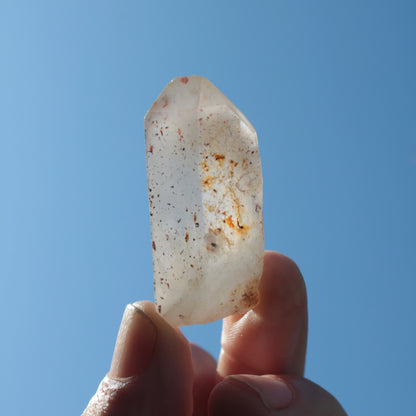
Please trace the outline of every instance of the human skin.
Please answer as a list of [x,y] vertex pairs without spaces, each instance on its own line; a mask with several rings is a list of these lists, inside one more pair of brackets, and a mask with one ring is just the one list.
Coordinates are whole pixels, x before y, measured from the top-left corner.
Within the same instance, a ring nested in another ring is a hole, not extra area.
[[253,309],[244,314],[230,316],[224,319],[219,362],[197,345],[189,343],[179,330],[170,326],[157,312],[153,303],[144,301],[127,306],[120,328],[110,370],[85,410],[82,416],[123,416],[146,415],[194,416],[251,415],[262,416],[271,415],[294,416],[346,416],[345,411],[334,397],[322,388],[303,377],[307,338],[307,298],[303,277],[295,263],[284,255],[274,252],[265,252],[264,268],[259,288],[259,302]]

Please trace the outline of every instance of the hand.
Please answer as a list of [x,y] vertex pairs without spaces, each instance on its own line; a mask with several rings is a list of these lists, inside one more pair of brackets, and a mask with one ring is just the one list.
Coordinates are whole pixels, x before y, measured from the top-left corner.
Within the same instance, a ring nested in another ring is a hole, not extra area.
[[168,415],[173,416],[271,415],[294,416],[346,416],[345,412],[335,398],[319,386],[303,378],[307,336],[307,305],[305,285],[299,269],[290,259],[278,253],[266,252],[263,275],[260,284],[260,299],[256,307],[245,314],[227,317],[223,322],[222,347],[218,363],[205,351],[197,346],[189,343],[179,330],[171,327],[157,312],[152,302],[138,302],[126,308],[117,339],[111,368],[82,416]]

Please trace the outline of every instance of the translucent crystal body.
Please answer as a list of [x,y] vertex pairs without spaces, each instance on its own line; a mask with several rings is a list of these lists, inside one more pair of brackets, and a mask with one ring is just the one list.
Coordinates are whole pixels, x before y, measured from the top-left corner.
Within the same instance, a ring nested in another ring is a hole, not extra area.
[[262,181],[261,166],[256,132],[244,115],[207,79],[197,76],[176,78],[167,85],[148,112],[145,118],[145,136],[154,272],[155,302],[160,313],[174,326],[207,323],[237,312],[242,313],[254,306],[258,298],[258,283],[262,272],[264,244],[262,214]]

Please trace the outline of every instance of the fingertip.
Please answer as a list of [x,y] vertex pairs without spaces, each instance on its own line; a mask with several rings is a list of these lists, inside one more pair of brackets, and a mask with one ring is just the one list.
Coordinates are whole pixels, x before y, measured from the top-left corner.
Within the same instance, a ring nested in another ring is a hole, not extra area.
[[260,398],[250,393],[248,389],[238,385],[228,378],[217,384],[211,392],[208,403],[209,416],[227,416],[232,415],[247,416],[252,415],[261,416],[265,416],[269,414],[269,412],[262,402]]
[[311,416],[319,416],[326,414],[333,416],[347,416],[347,414],[337,399],[330,393],[322,387],[306,378],[287,375],[286,376],[282,376],[293,388],[295,392],[295,399],[290,408],[297,414],[307,414]]
[[[182,332],[177,328],[172,327],[156,310],[155,305],[149,301],[140,301],[127,305],[120,326],[114,351],[113,358],[109,374],[110,377],[119,378],[125,378],[140,375],[147,367],[150,361],[157,360],[157,355],[165,355],[182,357],[185,353],[190,358],[191,354],[189,344]],[[155,354],[156,358],[152,359]]]
[[296,263],[288,257],[280,253],[271,251],[266,251],[264,259],[264,263],[263,274],[259,286],[260,300],[255,310],[264,310],[278,304],[280,308],[286,304],[292,306],[305,306],[307,301],[306,285],[302,274]]
[[209,400],[209,415],[214,416],[237,415],[241,416],[250,415],[264,416],[272,414],[287,415],[300,415],[319,416],[323,415],[342,416],[347,416],[345,411],[336,399],[328,392],[316,384],[301,377],[267,375],[259,376],[246,374],[227,377],[212,390]]
[[132,302],[132,306],[144,312],[149,318],[157,314],[155,306],[151,301],[137,301],[133,303]]
[[189,350],[189,344],[186,338],[180,329],[176,327],[171,326],[157,310],[155,304],[150,301],[138,301],[131,304],[136,308],[141,311],[152,320],[157,327],[158,331],[169,332],[170,336],[174,336],[178,337],[178,338],[185,348]]
[[233,383],[247,391],[251,394],[261,399],[265,407],[271,410],[281,410],[289,407],[295,398],[295,390],[287,381],[282,378],[275,375],[250,375],[242,374],[244,375],[229,376],[226,380]]
[[296,273],[300,273],[300,270],[297,264],[294,260],[282,253],[276,251],[266,250],[264,256],[264,262],[267,263],[273,262],[285,271],[290,273],[292,272]]
[[281,374],[285,373],[303,375],[307,336],[307,300],[305,283],[298,267],[294,261],[282,254],[270,251],[265,253],[263,274],[259,286],[259,303],[250,311],[241,317],[236,315],[226,318],[223,323],[222,348],[219,363],[219,373],[223,376],[240,373],[261,374]]
[[122,320],[116,342],[111,367],[109,372],[109,376],[115,378],[126,378],[140,375],[146,369],[150,362],[154,353],[157,336],[157,327],[148,316],[140,309],[133,305],[127,305]]
[[139,414],[168,414],[174,416],[190,416],[192,412],[192,391],[193,375],[191,353],[189,344],[181,332],[169,325],[157,311],[152,302],[144,301],[128,305],[125,310],[119,332],[113,357],[111,368],[85,411],[83,415],[104,415],[112,414],[116,415]]
[[[274,251],[265,251],[263,271],[259,284],[259,301],[253,309],[256,313],[270,313],[271,308],[276,307],[280,309],[286,304],[292,306],[306,306],[307,300],[307,295],[305,282],[302,274],[298,266],[293,260],[281,253]],[[225,318],[227,325],[236,323],[242,318],[248,315],[238,313]]]
[[[167,414],[168,409],[175,409],[168,411],[173,415],[187,415],[192,413],[190,407],[192,402],[193,371],[192,366],[191,349],[189,343],[181,331],[177,328],[172,327],[157,311],[155,306],[152,302],[146,301],[139,301],[132,305],[139,310],[149,318],[155,326],[157,331],[157,337],[151,362],[142,377],[143,389],[143,394],[146,393],[152,409],[160,409],[153,414]],[[162,393],[162,400],[159,399]]]

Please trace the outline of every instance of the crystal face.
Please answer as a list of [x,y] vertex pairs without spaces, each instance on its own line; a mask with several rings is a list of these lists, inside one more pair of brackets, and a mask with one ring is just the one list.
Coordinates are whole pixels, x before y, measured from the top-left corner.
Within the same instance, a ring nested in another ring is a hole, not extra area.
[[255,305],[258,299],[258,283],[262,273],[264,246],[262,211],[262,180],[261,165],[256,132],[244,115],[207,79],[197,76],[178,77],[167,85],[145,116],[145,137],[153,258],[155,302],[159,311],[171,325],[176,326],[205,323],[219,319],[234,313],[244,313]]

